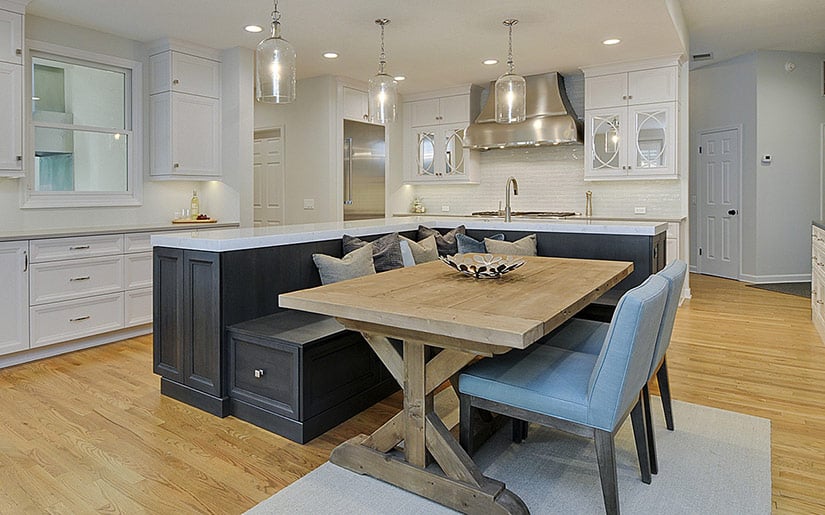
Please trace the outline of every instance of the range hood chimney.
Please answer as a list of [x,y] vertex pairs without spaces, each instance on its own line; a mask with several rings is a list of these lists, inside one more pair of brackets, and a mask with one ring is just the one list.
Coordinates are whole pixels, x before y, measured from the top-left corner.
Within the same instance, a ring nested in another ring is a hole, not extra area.
[[520,123],[510,124],[495,124],[495,114],[494,83],[491,83],[486,104],[477,119],[468,127],[465,137],[465,146],[471,149],[484,150],[525,146],[541,146],[583,142],[583,130],[581,122],[577,119],[565,91],[563,77],[556,72],[526,76],[526,120]]

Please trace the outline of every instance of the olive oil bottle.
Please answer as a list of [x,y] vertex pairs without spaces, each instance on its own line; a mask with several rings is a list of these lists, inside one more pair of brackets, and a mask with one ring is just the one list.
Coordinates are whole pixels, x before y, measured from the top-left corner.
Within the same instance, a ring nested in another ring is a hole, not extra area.
[[197,220],[198,216],[200,212],[200,207],[199,198],[196,190],[193,190],[193,196],[191,200],[190,207],[190,218],[193,220]]

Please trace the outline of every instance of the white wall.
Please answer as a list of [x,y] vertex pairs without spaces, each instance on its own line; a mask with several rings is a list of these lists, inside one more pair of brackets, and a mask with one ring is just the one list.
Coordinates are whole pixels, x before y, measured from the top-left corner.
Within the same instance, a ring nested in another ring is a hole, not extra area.
[[222,56],[222,121],[223,127],[222,138],[223,142],[222,153],[223,188],[219,188],[217,182],[208,191],[210,196],[224,199],[224,204],[236,206],[239,211],[237,219],[243,227],[253,227],[253,208],[252,204],[253,182],[254,83],[254,52],[248,49],[237,47],[223,51]]

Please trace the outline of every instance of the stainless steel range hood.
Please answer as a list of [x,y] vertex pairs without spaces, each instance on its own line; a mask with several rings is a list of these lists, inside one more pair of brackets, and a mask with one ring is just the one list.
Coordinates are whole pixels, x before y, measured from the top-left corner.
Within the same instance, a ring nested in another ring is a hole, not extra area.
[[554,72],[526,77],[526,121],[515,124],[496,124],[495,119],[494,83],[489,87],[490,94],[482,111],[475,121],[468,128],[465,135],[465,146],[471,149],[484,150],[528,146],[556,145],[570,143],[581,143],[583,139],[583,130],[581,122],[576,118],[565,90],[563,78],[560,74]]

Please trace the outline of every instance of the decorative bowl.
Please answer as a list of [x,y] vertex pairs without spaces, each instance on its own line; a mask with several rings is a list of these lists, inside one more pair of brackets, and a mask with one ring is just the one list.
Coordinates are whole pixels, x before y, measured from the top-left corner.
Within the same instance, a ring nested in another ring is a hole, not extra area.
[[456,270],[466,275],[477,278],[497,278],[524,265],[525,261],[515,256],[488,254],[469,253],[467,254],[457,254],[450,256],[440,256],[439,259]]

